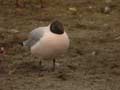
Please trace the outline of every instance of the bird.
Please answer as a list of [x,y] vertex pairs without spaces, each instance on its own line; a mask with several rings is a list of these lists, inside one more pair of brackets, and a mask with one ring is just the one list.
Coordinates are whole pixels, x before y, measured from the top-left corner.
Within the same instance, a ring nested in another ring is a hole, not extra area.
[[69,48],[70,42],[68,35],[65,31],[64,28],[63,24],[58,20],[53,20],[49,25],[41,27],[39,27],[31,31],[28,36],[27,40],[23,41],[23,46],[26,46],[30,48],[31,54],[36,56],[39,57],[47,58],[51,58],[53,62],[53,68],[52,68],[54,72],[56,65],[55,67],[56,61],[56,57],[60,56],[61,55]]

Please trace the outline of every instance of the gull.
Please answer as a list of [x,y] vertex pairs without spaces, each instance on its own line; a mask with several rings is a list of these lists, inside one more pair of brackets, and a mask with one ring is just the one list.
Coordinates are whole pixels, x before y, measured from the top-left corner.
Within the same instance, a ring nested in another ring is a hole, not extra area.
[[53,62],[53,70],[55,70],[55,64],[56,60],[55,58],[63,54],[69,47],[69,45],[70,41],[68,36],[64,29],[64,28],[63,24],[59,21],[57,20],[55,20],[47,26],[41,27],[39,27],[31,31],[28,37],[28,39],[23,42],[23,46],[26,46],[30,47],[31,54],[39,57],[48,58],[52,58]]

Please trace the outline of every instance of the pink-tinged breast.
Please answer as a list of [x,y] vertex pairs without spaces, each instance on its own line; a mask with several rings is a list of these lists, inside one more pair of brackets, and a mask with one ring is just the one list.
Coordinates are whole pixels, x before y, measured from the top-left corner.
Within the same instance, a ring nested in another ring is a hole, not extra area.
[[35,44],[31,49],[32,54],[43,57],[54,57],[58,56],[62,54],[68,49],[69,45],[69,39],[66,33],[65,33],[62,35],[57,35],[48,33],[44,36],[46,37],[41,38],[41,39],[37,44],[36,42],[36,46]]

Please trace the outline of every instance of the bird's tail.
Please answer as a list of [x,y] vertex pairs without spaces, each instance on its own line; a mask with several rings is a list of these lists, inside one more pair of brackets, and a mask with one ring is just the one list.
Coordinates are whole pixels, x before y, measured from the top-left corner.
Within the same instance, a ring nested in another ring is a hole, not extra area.
[[18,43],[22,46],[27,46],[27,39],[26,41],[20,42]]

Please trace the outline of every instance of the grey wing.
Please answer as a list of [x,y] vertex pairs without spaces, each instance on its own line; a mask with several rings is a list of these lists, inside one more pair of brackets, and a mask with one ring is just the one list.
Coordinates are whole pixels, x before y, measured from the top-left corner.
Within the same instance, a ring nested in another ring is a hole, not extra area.
[[44,34],[44,30],[41,26],[41,28],[38,28],[30,32],[30,34],[28,40],[24,41],[23,44],[25,46],[31,47],[32,46],[38,42],[43,35]]

